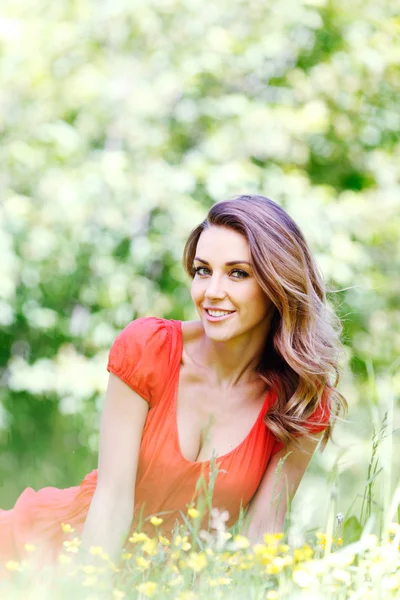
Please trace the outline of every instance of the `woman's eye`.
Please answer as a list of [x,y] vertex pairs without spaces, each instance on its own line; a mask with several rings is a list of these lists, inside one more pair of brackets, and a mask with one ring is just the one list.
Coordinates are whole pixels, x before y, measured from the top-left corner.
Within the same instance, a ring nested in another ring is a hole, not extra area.
[[235,272],[240,274],[240,277],[238,278],[244,278],[248,277],[248,273],[242,270],[238,269],[234,269],[232,272],[232,273]]
[[[230,273],[231,276],[234,272],[240,276],[235,276],[236,279],[242,279],[248,277],[248,273],[240,269],[233,269]],[[201,276],[205,275],[205,273],[201,271],[209,271],[209,269],[205,267],[193,267],[194,274],[197,274]]]
[[193,267],[194,273],[197,274],[202,275],[204,274],[200,272],[204,270],[209,270],[205,267]]

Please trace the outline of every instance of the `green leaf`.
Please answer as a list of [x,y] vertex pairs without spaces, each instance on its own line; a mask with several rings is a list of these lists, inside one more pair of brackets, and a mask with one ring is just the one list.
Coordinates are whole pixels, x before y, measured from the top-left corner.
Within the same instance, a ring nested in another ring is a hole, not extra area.
[[351,516],[345,521],[343,531],[343,536],[345,544],[349,544],[359,540],[361,536],[363,528],[358,520],[355,516]]

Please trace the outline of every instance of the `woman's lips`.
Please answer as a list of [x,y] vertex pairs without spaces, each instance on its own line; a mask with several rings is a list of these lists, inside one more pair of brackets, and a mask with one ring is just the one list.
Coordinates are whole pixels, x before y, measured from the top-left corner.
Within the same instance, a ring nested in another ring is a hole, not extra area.
[[218,317],[212,316],[209,314],[208,309],[205,309],[206,316],[209,321],[214,322],[223,321],[231,317],[237,311],[233,311]]

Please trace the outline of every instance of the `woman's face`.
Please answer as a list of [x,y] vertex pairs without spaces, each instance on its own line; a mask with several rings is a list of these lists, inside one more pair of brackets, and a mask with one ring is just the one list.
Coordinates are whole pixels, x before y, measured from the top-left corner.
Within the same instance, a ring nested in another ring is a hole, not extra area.
[[[273,308],[272,302],[268,299],[255,279],[248,242],[244,236],[229,228],[213,226],[202,232],[198,241],[194,263],[194,267],[196,271],[191,288],[191,296],[201,319],[206,335],[215,340],[224,341],[259,330],[263,340],[269,326],[267,316]],[[214,311],[223,311],[222,314],[213,312],[210,314],[209,310]]]

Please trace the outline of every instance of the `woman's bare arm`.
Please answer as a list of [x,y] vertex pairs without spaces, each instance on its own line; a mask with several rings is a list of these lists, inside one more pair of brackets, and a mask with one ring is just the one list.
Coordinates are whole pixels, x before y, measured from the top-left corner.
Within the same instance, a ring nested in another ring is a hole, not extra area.
[[148,403],[114,374],[110,373],[101,423],[97,486],[87,516],[82,535],[82,550],[87,552],[91,546],[100,546],[112,558],[118,557],[131,524],[134,510],[134,493],[140,445],[142,434],[148,411]]
[[[300,448],[290,444],[272,456],[258,489],[251,501],[245,520],[245,531],[252,542],[262,541],[263,536],[266,532],[271,533],[282,532],[285,517],[287,510],[287,500],[293,498],[302,479],[318,443],[308,439],[302,439]],[[278,466],[280,459],[284,459],[283,465]],[[316,439],[323,434],[315,434]]]

